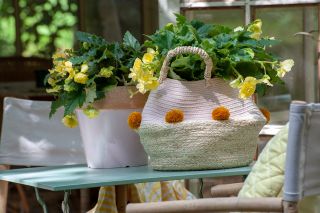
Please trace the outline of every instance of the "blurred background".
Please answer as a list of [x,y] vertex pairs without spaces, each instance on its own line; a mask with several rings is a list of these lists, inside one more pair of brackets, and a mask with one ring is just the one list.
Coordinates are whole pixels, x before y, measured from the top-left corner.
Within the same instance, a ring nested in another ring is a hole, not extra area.
[[[257,97],[257,103],[271,111],[271,124],[285,124],[288,120],[288,113],[289,103],[293,100],[303,100],[313,102],[319,102],[319,50],[320,0],[97,0],[93,1],[87,0],[0,0],[0,108],[2,103],[2,98],[6,96],[48,100],[52,98],[45,93],[43,82],[44,77],[51,66],[51,55],[58,49],[72,48],[75,44],[74,34],[79,30],[99,35],[110,41],[120,41],[127,29],[141,42],[146,38],[142,35],[150,34],[167,23],[175,20],[174,13],[183,13],[189,20],[196,19],[209,23],[222,24],[232,27],[246,24],[258,18],[262,19],[263,23],[262,28],[264,35],[272,36],[282,41],[280,45],[274,47],[270,50],[285,59],[292,58],[295,62],[294,68],[285,78],[286,85],[270,88],[265,97]],[[87,207],[95,203],[96,197],[88,196]],[[20,207],[12,207],[13,211]],[[2,111],[0,109],[0,119]]]

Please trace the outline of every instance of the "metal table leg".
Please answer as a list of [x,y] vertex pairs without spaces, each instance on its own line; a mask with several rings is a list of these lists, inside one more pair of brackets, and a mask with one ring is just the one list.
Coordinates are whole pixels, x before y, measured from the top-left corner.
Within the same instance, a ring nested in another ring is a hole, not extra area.
[[44,200],[42,199],[39,193],[38,188],[35,187],[34,190],[35,188],[36,198],[38,202],[42,207],[44,213],[48,213],[47,207]]
[[69,200],[69,196],[70,198],[71,191],[67,190],[69,191],[65,191],[64,194],[64,199],[62,203],[62,212],[65,213],[70,213]]
[[199,197],[202,198],[203,198],[203,191],[204,183],[203,178],[200,178],[199,180],[200,184]]

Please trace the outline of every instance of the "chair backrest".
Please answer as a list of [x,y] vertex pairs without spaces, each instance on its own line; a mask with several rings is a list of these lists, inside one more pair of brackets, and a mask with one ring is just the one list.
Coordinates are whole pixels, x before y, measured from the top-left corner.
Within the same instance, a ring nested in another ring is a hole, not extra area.
[[43,166],[75,164],[82,164],[86,163],[79,128],[71,129],[66,127],[61,123],[62,111],[59,111],[53,118],[49,119],[50,105],[50,101],[36,101],[6,97],[4,101],[1,141],[0,146],[0,164],[18,165]]
[[289,201],[296,201],[306,196],[316,195],[320,195],[320,104],[316,104],[312,103],[308,104],[304,102],[293,102],[290,107],[289,124],[288,143],[286,160],[284,194],[284,200]]

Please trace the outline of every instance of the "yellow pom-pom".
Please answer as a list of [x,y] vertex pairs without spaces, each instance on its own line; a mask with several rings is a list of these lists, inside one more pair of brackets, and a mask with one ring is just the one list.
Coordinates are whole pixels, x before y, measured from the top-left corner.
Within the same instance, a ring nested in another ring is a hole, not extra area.
[[271,115],[270,116],[270,111],[264,108],[260,108],[261,113],[265,116],[266,120],[266,123],[269,123]]
[[128,126],[132,129],[138,129],[140,126],[142,118],[142,116],[140,112],[132,112],[128,117],[127,124],[128,122]]
[[215,108],[212,112],[212,119],[215,120],[228,120],[230,116],[230,112],[229,111],[226,107],[222,106]]
[[175,123],[182,122],[184,118],[184,114],[183,111],[182,111],[178,109],[173,109],[171,110],[166,113],[165,120],[168,123]]

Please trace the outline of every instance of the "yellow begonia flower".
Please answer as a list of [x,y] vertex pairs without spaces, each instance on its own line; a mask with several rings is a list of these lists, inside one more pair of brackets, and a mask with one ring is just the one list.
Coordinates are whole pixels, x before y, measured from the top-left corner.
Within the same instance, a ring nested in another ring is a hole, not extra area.
[[72,62],[68,61],[67,60],[64,64],[66,68],[72,68]]
[[56,80],[51,77],[49,77],[47,81],[49,85],[54,86],[56,84]]
[[76,74],[75,73],[74,80],[77,84],[78,83],[82,84],[86,84],[86,83],[88,80],[88,76],[85,74],[80,72]]
[[156,54],[158,53],[153,49],[151,48],[147,48],[147,53],[150,53],[155,55]]
[[147,81],[139,81],[139,83],[137,85],[137,89],[138,89],[140,93],[144,94],[148,91],[153,90],[157,88],[159,84],[157,80],[157,78],[153,77],[151,78]]
[[93,107],[91,106],[89,106],[83,110],[83,113],[89,118],[94,118],[98,116],[99,115],[99,111]]
[[153,60],[155,55],[152,53],[147,53],[149,52],[145,53],[142,59],[143,63],[150,64],[148,63],[152,63]]
[[248,28],[248,31],[253,33],[249,36],[252,38],[259,40],[262,33],[261,26],[262,28],[262,21],[259,19],[255,20]]
[[80,72],[85,73],[87,72],[89,68],[87,64],[83,64],[82,63]]
[[142,63],[141,59],[137,58],[134,63],[133,70],[140,70],[142,65]]
[[53,54],[52,57],[52,58],[54,61],[60,58],[65,58],[66,56],[67,55],[63,52],[57,52]]
[[133,68],[130,69],[131,73],[129,74],[129,78],[130,78],[137,83],[137,88],[139,92],[143,94],[149,91],[154,89],[158,87],[158,82],[156,77],[154,77],[154,73],[157,65],[157,61],[154,61],[155,57],[158,53],[154,50],[152,48],[148,48],[142,59],[142,60],[138,58],[135,60]]
[[256,89],[256,85],[258,82],[256,78],[252,77],[246,77],[244,81],[244,82],[239,85],[240,90],[239,93],[239,98],[244,99],[246,99],[252,96],[254,93]]
[[72,68],[67,68],[67,73],[68,71],[69,75],[67,79],[68,80],[72,80],[74,78],[75,74],[75,70]]
[[280,77],[284,77],[284,76],[287,72],[291,71],[291,70],[294,65],[294,61],[291,59],[287,59],[287,60],[282,61],[284,62],[280,62],[280,66],[277,70],[277,75]]
[[112,76],[113,74],[112,70],[115,68],[113,66],[109,66],[108,68],[105,67],[100,70],[99,75],[103,77],[108,78]]
[[62,123],[67,127],[72,128],[76,127],[78,124],[78,123],[77,119],[75,115],[69,115],[65,116],[62,120]]
[[243,31],[245,29],[241,26],[239,26],[233,29],[235,30],[232,31],[236,32]]
[[137,58],[134,63],[134,64],[133,68],[130,69],[131,71],[130,75],[129,73],[129,78],[132,78],[133,81],[137,81],[139,76],[140,76],[140,74],[142,71],[142,63],[141,59]]
[[65,75],[65,67],[64,63],[59,62],[59,63],[56,64],[53,70],[53,72],[59,73],[61,75]]
[[264,75],[263,78],[258,80],[258,83],[263,83],[269,86],[274,86],[270,83],[269,79],[270,81],[270,77],[268,75]]

